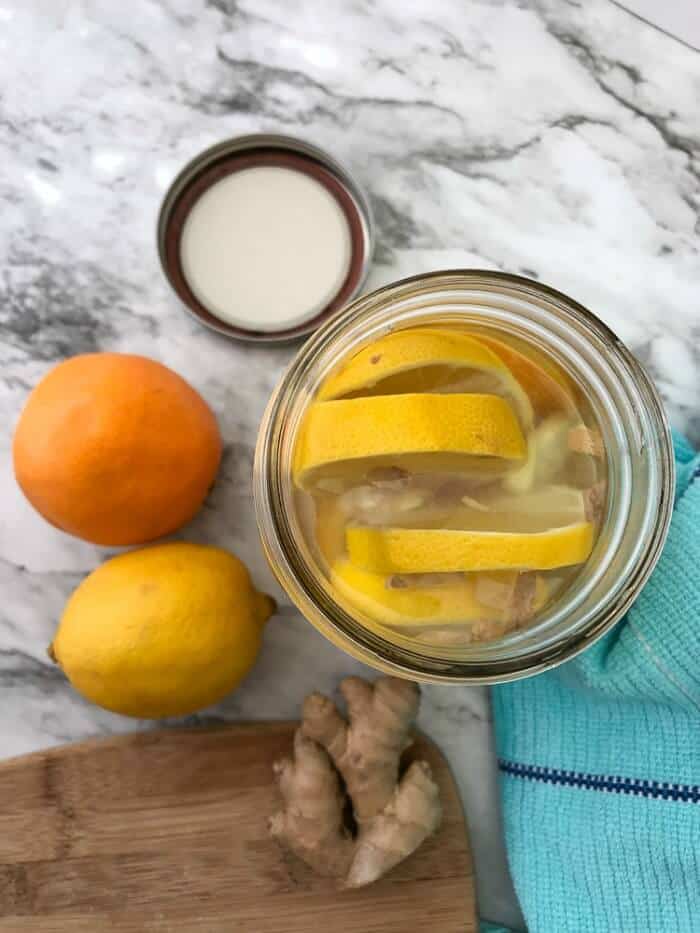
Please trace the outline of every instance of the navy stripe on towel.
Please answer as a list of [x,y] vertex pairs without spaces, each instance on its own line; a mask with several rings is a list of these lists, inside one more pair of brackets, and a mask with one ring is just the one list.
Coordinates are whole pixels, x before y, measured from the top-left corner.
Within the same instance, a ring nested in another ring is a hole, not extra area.
[[498,764],[501,771],[511,776],[527,780],[612,793],[638,796],[689,803],[700,803],[700,786],[674,783],[618,776],[596,775],[573,771],[517,763],[501,759]]

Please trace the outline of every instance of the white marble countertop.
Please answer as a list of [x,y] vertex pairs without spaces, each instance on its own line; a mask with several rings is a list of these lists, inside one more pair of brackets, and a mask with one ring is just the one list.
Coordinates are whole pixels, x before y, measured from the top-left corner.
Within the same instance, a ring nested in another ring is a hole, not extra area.
[[[498,267],[538,277],[580,299],[612,326],[650,368],[675,424],[700,441],[699,187],[700,173],[700,56],[604,0],[333,0],[287,3],[280,0],[145,0],[130,5],[103,0],[0,1],[1,289],[0,399],[2,403],[0,557],[3,603],[0,612],[0,755],[5,757],[92,735],[149,726],[103,712],[80,700],[44,654],[66,596],[105,553],[51,529],[23,500],[11,477],[10,432],[28,390],[53,363],[67,355],[98,349],[127,350],[160,358],[197,386],[217,412],[227,444],[222,474],[207,507],[183,535],[229,547],[249,563],[259,583],[279,596],[282,610],[268,626],[262,660],[244,686],[209,715],[218,719],[293,717],[308,689],[333,690],[340,676],[359,667],[322,640],[278,592],[261,554],[253,518],[250,479],[253,446],[263,406],[292,350],[241,347],[202,329],[183,313],[161,276],[153,237],[160,198],[176,171],[198,150],[228,136],[259,130],[304,135],[345,159],[369,189],[376,212],[379,244],[370,286],[419,271],[458,266]],[[427,688],[421,724],[447,752],[463,794],[475,851],[482,912],[492,918],[517,921],[499,830],[487,697],[476,689]]]

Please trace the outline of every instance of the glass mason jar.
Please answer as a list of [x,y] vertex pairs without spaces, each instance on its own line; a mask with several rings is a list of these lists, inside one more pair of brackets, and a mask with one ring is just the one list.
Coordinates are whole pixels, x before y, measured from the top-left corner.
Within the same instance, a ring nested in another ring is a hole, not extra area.
[[[635,599],[658,559],[670,521],[674,488],[673,448],[660,398],[642,367],[610,329],[584,307],[555,290],[528,279],[504,273],[470,270],[433,273],[402,280],[355,300],[323,325],[298,352],[269,402],[259,431],[254,470],[254,489],[257,519],[266,556],[277,578],[301,613],[339,648],[383,672],[419,681],[468,684],[505,682],[544,670],[573,657],[609,630]],[[423,324],[484,327],[527,342],[550,356],[585,393],[600,428],[607,457],[608,498],[606,511],[592,555],[563,595],[534,619],[530,627],[515,630],[497,641],[448,646],[425,644],[367,621],[335,589],[307,545],[296,508],[292,479],[292,454],[302,416],[322,380],[345,358],[391,331]]]

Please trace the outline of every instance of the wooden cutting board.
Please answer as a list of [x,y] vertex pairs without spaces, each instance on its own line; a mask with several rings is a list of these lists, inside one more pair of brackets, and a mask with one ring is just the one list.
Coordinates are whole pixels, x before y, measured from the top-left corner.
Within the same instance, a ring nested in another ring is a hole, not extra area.
[[208,729],[162,731],[91,741],[0,763],[0,933],[102,933],[107,930],[132,933],[309,933],[317,928],[339,933],[412,933],[428,929],[437,933],[465,933],[476,929],[472,866],[460,801],[447,764],[435,746],[420,738],[410,755],[427,758],[441,787],[445,818],[439,834],[385,878],[363,890],[340,893],[291,856],[285,856],[267,836],[267,817],[280,805],[272,778],[272,761],[289,753],[295,726],[290,723],[259,723]]

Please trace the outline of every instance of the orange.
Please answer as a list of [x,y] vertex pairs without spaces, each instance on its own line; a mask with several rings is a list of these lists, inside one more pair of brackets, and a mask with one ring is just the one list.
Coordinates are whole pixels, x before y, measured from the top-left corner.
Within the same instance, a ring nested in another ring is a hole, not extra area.
[[176,373],[157,362],[141,356],[113,353],[93,353],[74,357],[54,367],[33,390],[19,419],[14,438],[13,451],[16,479],[29,501],[53,525],[73,535],[100,545],[130,545],[146,542],[172,532],[192,518],[200,508],[216,476],[221,456],[221,440],[215,416],[200,395]]

